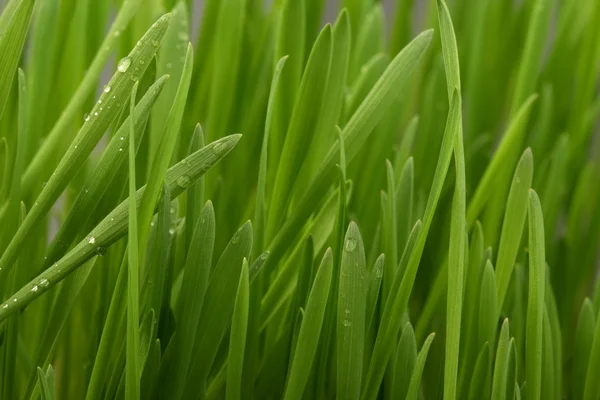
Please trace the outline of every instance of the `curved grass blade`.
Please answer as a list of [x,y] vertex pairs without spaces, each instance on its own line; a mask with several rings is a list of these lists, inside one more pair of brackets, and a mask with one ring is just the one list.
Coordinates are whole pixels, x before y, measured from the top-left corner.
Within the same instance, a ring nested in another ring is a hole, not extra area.
[[433,340],[435,336],[435,333],[431,333],[427,338],[420,351],[418,355],[406,397],[406,400],[417,400],[419,392],[419,387],[421,382],[421,378],[430,347]]
[[236,232],[222,254],[210,278],[202,306],[202,311],[200,315],[200,323],[197,329],[192,354],[192,359],[182,398],[188,399],[194,397],[194,393],[203,393],[206,389],[206,382],[218,351],[219,344],[226,332],[235,304],[235,295],[244,259],[249,257],[252,249],[252,226],[249,220]]
[[537,400],[541,399],[542,359],[542,342],[544,303],[545,273],[545,255],[544,226],[541,205],[536,192],[530,188],[529,195],[529,207],[528,211],[529,219],[529,286],[527,312],[526,343],[526,364],[527,400]]
[[[86,261],[95,256],[98,249],[104,249],[124,235],[127,231],[128,204],[126,200],[117,207],[91,231],[89,235],[62,258],[11,297],[11,301],[4,303],[0,309],[0,322],[9,315],[21,309],[57,283],[63,279]],[[184,190],[180,178],[187,177],[184,182],[193,182],[205,173],[232,150],[242,135],[231,135],[209,144],[172,167],[168,170],[165,179],[171,193],[172,198],[178,197]],[[144,187],[136,191],[136,198],[139,203],[146,188]],[[34,286],[38,286],[39,290],[31,291]],[[17,297],[17,303],[13,299]]]
[[8,100],[13,80],[20,60],[26,37],[35,1],[33,0],[21,0],[15,8],[11,18],[7,24],[5,32],[0,32],[0,53],[2,57],[0,61],[0,117],[2,117],[6,104]]
[[366,317],[365,321],[366,325],[366,332],[370,332],[374,322],[375,322],[375,314],[384,272],[385,257],[382,253],[377,259],[371,271],[369,287],[367,292],[366,309]]
[[479,298],[479,328],[478,330],[479,334],[478,343],[495,343],[496,337],[496,329],[497,329],[499,313],[497,305],[497,288],[495,275],[493,267],[489,259],[486,263],[483,273]]
[[317,349],[322,325],[328,299],[331,283],[333,264],[333,255],[331,249],[328,248],[319,267],[308,299],[305,313],[300,329],[294,358],[292,362],[290,373],[287,382],[284,399],[287,400],[297,400],[301,399],[307,382]]
[[505,319],[502,325],[496,355],[494,368],[491,398],[493,400],[504,400],[510,392],[507,393],[507,388],[509,375],[510,351],[511,350],[509,334],[509,324],[508,319]]
[[498,284],[498,296],[497,305],[501,311],[511,278],[520,244],[523,230],[527,213],[529,190],[531,188],[533,176],[533,157],[530,147],[523,154],[519,162],[515,171],[507,201],[506,208],[496,263],[496,276]]
[[337,333],[336,337],[337,347],[337,394],[340,398],[349,399],[358,399],[360,395],[363,362],[365,326],[365,318],[367,295],[367,275],[364,246],[360,232],[356,224],[351,222],[346,233],[343,248],[340,267],[339,290],[337,312]]
[[[416,38],[399,53],[389,66],[345,127],[343,133],[348,163],[353,159],[399,93],[403,91],[408,83],[408,79],[415,70],[419,61],[429,45],[432,35],[432,31],[426,31]],[[280,258],[285,250],[285,245],[294,239],[307,218],[313,211],[313,206],[325,197],[331,183],[336,179],[336,171],[335,167],[339,153],[339,144],[337,140],[321,164],[312,182],[294,209],[294,213],[290,216],[269,245],[270,257],[265,267],[268,271]]]
[[226,392],[226,400],[240,400],[242,397],[242,373],[243,369],[248,319],[249,295],[249,279],[248,264],[246,259],[244,259],[238,286],[232,320],[227,371]]
[[[84,162],[108,127],[116,117],[121,104],[125,103],[128,98],[134,84],[145,70],[157,50],[153,43],[158,43],[162,37],[171,17],[167,14],[159,19],[148,31],[141,41],[142,45],[135,47],[127,57],[121,60],[118,72],[114,75],[90,114],[90,118],[82,127],[55,171],[40,193],[22,225],[13,238],[10,244],[0,259],[0,274],[5,275],[18,255],[19,248],[39,219],[45,215]],[[27,193],[27,170],[23,179],[23,189]],[[45,143],[51,141],[50,136]],[[43,168],[48,168],[47,163]],[[30,166],[34,165],[35,159]]]
[[[60,228],[46,253],[43,270],[50,265],[64,254],[90,218],[91,211],[95,210],[108,189],[115,180],[129,153],[129,126],[131,117],[128,117],[113,137],[107,146],[96,168],[84,186],[71,207],[69,213]],[[168,79],[168,75],[158,79],[155,83],[146,93],[135,108],[134,117],[136,145],[136,152],[140,146],[145,130],[147,119],[158,96]]]

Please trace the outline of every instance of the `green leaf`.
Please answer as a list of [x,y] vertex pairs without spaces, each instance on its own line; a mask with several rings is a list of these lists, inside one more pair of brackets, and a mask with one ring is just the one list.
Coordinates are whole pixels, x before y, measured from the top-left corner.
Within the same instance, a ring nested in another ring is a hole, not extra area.
[[529,195],[529,207],[528,211],[529,219],[529,286],[527,310],[526,359],[527,399],[539,400],[541,395],[542,363],[542,345],[545,275],[545,257],[544,226],[541,205],[536,192],[530,188]]
[[417,400],[419,392],[419,387],[421,382],[421,378],[430,347],[433,340],[435,336],[435,333],[431,333],[427,338],[425,342],[418,355],[406,397],[406,400]]
[[590,350],[589,362],[587,368],[587,372],[585,382],[585,386],[583,400],[590,400],[597,399],[600,395],[600,383],[597,378],[600,373],[600,323],[596,320],[593,339]]
[[250,286],[249,279],[248,264],[246,259],[244,259],[242,269],[238,286],[232,320],[227,371],[227,377],[226,400],[232,400],[241,399],[242,395],[241,391],[242,387],[242,373],[243,369],[248,319],[249,295]]
[[356,224],[351,221],[345,236],[341,261],[337,313],[337,332],[336,336],[337,348],[337,395],[346,399],[359,399],[361,386],[365,335],[365,319],[367,295],[367,275],[364,246],[360,232]]
[[493,267],[490,261],[488,260],[485,266],[482,279],[479,300],[479,332],[478,343],[482,343],[486,342],[491,343],[495,343],[497,324],[498,326],[499,311],[497,305],[497,288],[495,275]]
[[523,154],[516,168],[507,201],[506,208],[496,263],[496,275],[498,283],[498,309],[502,310],[506,294],[511,278],[518,252],[521,242],[521,238],[527,213],[529,190],[531,188],[533,176],[533,157],[531,149],[527,148]]
[[329,293],[332,275],[333,263],[333,255],[331,249],[328,249],[318,269],[316,277],[308,299],[306,309],[298,336],[298,340],[294,357],[287,382],[284,399],[288,400],[301,399],[305,388],[314,359],[318,344]]
[[37,371],[39,385],[41,389],[41,400],[52,400],[55,398],[54,383],[54,371],[51,365],[49,365],[47,373],[43,373],[45,372],[38,366]]
[[375,317],[379,296],[382,281],[384,272],[385,258],[384,254],[381,254],[377,259],[370,273],[369,286],[367,291],[366,312],[366,332],[370,332],[372,327],[375,322]]

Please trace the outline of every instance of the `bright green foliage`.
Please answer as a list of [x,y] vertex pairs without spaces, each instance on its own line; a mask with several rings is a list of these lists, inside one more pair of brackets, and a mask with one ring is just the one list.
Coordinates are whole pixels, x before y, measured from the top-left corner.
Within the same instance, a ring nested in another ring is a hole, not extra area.
[[0,400],[29,399],[206,399],[519,400],[600,399],[600,152],[600,3],[596,0],[339,0],[204,0],[110,0],[0,0]]

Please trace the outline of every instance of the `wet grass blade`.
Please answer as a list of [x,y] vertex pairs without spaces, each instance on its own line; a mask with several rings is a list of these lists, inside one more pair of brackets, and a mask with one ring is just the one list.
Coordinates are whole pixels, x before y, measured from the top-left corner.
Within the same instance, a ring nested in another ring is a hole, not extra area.
[[[127,232],[128,204],[126,200],[116,208],[105,218],[80,242],[62,258],[11,297],[13,304],[6,302],[7,307],[0,308],[0,321],[4,319],[9,315],[21,309],[64,278],[85,262],[97,254],[98,249],[104,249],[121,237]],[[178,182],[179,178],[187,176],[186,182],[193,182],[206,172],[232,150],[242,135],[231,135],[212,143],[173,166],[167,172],[165,180],[170,190],[172,198],[179,196],[184,189]],[[136,192],[136,198],[139,203],[145,190],[145,186]],[[39,290],[31,291],[32,286],[38,286]],[[19,302],[13,302],[15,297]]]
[[336,337],[337,349],[337,393],[341,398],[350,399],[358,399],[360,395],[363,362],[365,326],[365,317],[367,297],[367,275],[364,246],[360,232],[356,224],[351,221],[345,236],[341,261],[337,315],[337,333]]
[[[38,221],[45,215],[85,161],[111,123],[116,118],[122,104],[126,103],[134,84],[145,70],[157,50],[155,44],[159,43],[169,23],[169,14],[160,18],[148,31],[142,39],[142,45],[134,47],[129,56],[120,61],[120,66],[90,113],[89,120],[85,122],[55,171],[48,181],[37,198],[26,218],[0,259],[0,274],[5,275],[18,255],[19,248]],[[24,191],[28,193],[26,178],[24,178],[23,187]]]
[[543,219],[541,205],[536,192],[530,188],[529,197],[529,286],[527,310],[526,356],[527,400],[537,400],[541,399],[542,371],[542,345],[544,302],[545,274],[545,248]]

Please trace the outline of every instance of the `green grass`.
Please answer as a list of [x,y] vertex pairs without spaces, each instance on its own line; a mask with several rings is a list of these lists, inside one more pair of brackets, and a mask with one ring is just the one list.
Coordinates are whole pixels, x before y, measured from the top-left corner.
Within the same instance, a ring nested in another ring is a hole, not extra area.
[[389,11],[377,0],[341,0],[330,24],[324,23],[328,0],[274,0],[268,8],[259,0],[206,0],[200,22],[192,0],[7,0],[0,15],[0,400],[29,399],[341,399],[600,400],[600,185],[600,24],[599,1],[397,0]]

